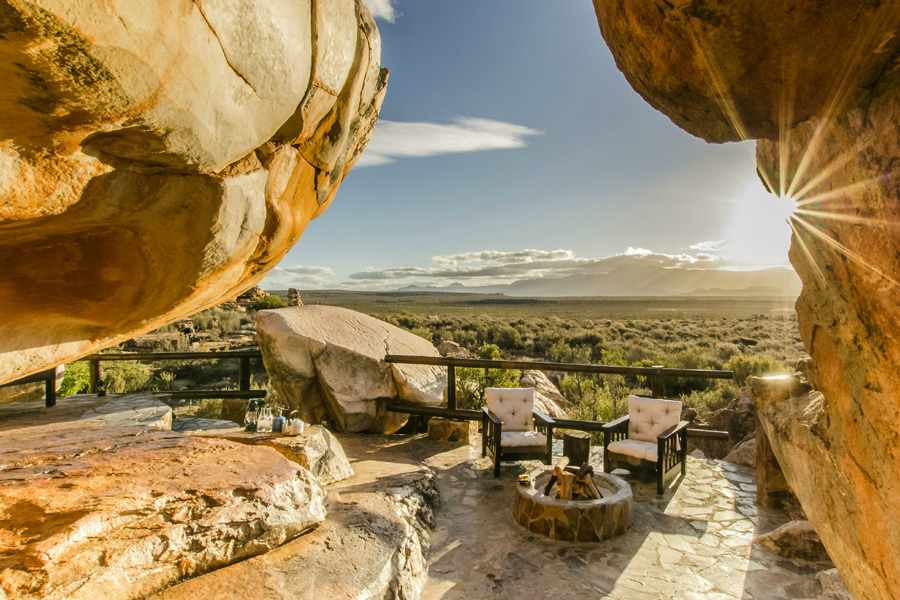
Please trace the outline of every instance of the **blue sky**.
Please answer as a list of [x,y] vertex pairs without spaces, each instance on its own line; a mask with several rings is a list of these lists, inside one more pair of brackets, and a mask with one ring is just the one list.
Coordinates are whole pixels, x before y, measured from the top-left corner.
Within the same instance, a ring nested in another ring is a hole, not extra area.
[[[412,284],[442,286],[456,280],[468,285],[505,283],[517,278],[561,276],[553,266],[625,254],[681,266],[719,268],[787,264],[788,228],[755,175],[754,142],[712,146],[684,132],[643,101],[624,80],[602,38],[590,0],[367,0],[382,33],[382,65],[392,71],[378,127],[364,156],[345,179],[330,209],[310,224],[300,241],[263,283],[267,289],[301,288],[395,289]],[[513,263],[520,265],[512,274],[499,267]],[[520,267],[535,262],[533,272]]]

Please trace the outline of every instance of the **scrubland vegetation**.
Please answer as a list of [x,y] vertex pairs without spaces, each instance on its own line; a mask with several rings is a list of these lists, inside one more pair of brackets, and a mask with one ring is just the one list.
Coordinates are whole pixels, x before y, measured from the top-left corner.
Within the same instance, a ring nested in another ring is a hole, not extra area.
[[[723,369],[735,371],[734,380],[672,378],[665,382],[665,397],[678,398],[697,410],[700,419],[728,404],[738,393],[747,376],[790,372],[798,359],[805,355],[791,299],[775,298],[585,298],[537,299],[457,294],[377,294],[326,292],[305,292],[303,302],[340,305],[372,315],[410,331],[438,345],[445,340],[454,341],[481,358],[511,358],[554,362],[630,366],[660,366],[688,369]],[[557,373],[555,378],[563,395],[577,406],[577,418],[608,421],[624,413],[628,393],[650,394],[642,377]],[[461,405],[480,406],[483,387],[516,386],[518,377],[500,370],[457,369]]]
[[[439,345],[444,340],[454,341],[481,358],[509,358],[568,363],[734,370],[734,381],[678,378],[665,381],[665,396],[682,399],[697,411],[701,419],[731,402],[747,376],[789,372],[804,353],[791,300],[758,298],[588,298],[536,299],[462,294],[303,292],[304,303],[341,305],[380,318]],[[171,389],[175,381],[189,380],[194,388],[234,387],[237,380],[237,360],[181,361],[147,364],[131,361],[104,363],[107,390],[114,393]],[[649,394],[648,383],[639,377],[551,373],[565,397],[577,407],[575,418],[608,421],[624,413],[628,393]],[[192,316],[200,351],[206,341],[216,341],[253,324],[256,311],[243,312],[214,308]],[[485,387],[517,386],[518,372],[457,368],[459,405],[480,407]],[[69,365],[63,392],[73,393],[87,386],[87,364],[82,362]],[[161,341],[158,351],[188,349],[191,341],[172,324],[153,333],[174,334],[175,338]],[[266,387],[267,378],[261,364],[253,366],[258,387]],[[270,298],[262,308],[278,305]]]

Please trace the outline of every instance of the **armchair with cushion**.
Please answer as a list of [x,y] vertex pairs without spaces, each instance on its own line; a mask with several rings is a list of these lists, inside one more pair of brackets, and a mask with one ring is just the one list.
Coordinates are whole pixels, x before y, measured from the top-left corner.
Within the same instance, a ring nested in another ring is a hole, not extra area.
[[608,473],[617,468],[632,469],[636,467],[649,469],[654,472],[657,482],[657,494],[663,494],[665,481],[680,468],[683,477],[686,472],[686,459],[687,447],[686,436],[688,423],[680,420],[682,403],[677,401],[628,396],[628,415],[603,425],[604,451],[604,471]]
[[[534,409],[534,388],[486,388],[485,393],[486,405],[483,409],[482,422],[482,456],[490,455],[493,461],[495,477],[500,475],[500,461],[527,460],[541,460],[546,464],[550,464],[552,455],[552,430],[555,424],[553,420]],[[543,432],[535,431],[535,427],[545,430]]]

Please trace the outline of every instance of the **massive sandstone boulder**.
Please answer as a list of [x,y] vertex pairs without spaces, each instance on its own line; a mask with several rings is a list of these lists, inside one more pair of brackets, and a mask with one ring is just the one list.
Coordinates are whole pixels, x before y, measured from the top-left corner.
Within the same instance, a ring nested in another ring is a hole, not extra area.
[[295,243],[309,221],[323,212],[370,137],[385,90],[387,71],[380,68],[380,40],[376,25],[360,0],[172,0],[102,3],[67,0],[0,0],[0,260],[0,382],[12,380],[125,340],[231,297],[260,280]]
[[900,47],[900,38],[895,35],[900,19],[896,2],[850,2],[839,0],[801,3],[778,0],[593,0],[601,31],[619,67],[631,85],[650,105],[667,115],[679,127],[710,142],[721,142],[761,138],[777,138],[783,129],[825,112],[859,104]]
[[758,174],[772,192],[793,196],[802,206],[791,221],[795,229],[790,258],[804,285],[797,307],[801,337],[815,362],[815,375],[806,377],[818,391],[798,393],[778,392],[760,409],[760,417],[784,473],[850,590],[859,598],[900,598],[900,534],[890,525],[900,520],[900,369],[900,306],[896,301],[900,278],[900,150],[896,133],[900,120],[899,36],[900,2],[847,2],[785,3],[773,0],[755,2],[594,0],[601,30],[626,77],[644,98],[687,131],[710,141],[762,138],[757,145]]
[[266,368],[282,402],[299,411],[305,422],[319,423],[327,414],[339,431],[393,433],[407,421],[407,414],[385,412],[384,401],[390,399],[436,407],[442,403],[447,385],[447,369],[435,366],[384,363],[385,354],[440,356],[431,343],[411,333],[375,318],[348,309],[318,305],[307,305],[275,310],[260,311],[257,316],[257,331]]
[[84,420],[3,428],[0,434],[0,558],[0,597],[14,599],[81,600],[142,598],[179,581],[266,552],[315,527],[325,519],[325,491],[310,473],[269,448],[251,447],[222,440],[192,438],[168,431],[151,431],[142,426],[103,425],[95,421]]

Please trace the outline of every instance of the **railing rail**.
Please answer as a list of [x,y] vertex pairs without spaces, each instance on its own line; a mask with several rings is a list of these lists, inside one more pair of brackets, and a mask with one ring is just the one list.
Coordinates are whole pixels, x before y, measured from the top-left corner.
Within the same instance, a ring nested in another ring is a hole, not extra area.
[[54,368],[30,375],[4,384],[0,384],[0,387],[7,387],[43,381],[45,386],[45,407],[51,407],[56,405],[56,384],[58,368]]
[[250,359],[255,358],[262,358],[260,350],[245,350],[243,351],[197,352],[158,352],[118,353],[91,354],[83,359],[88,361],[90,378],[89,391],[97,394],[99,382],[102,377],[102,361],[117,361],[127,360],[142,361],[233,359],[239,360],[239,390],[193,390],[160,392],[174,398],[260,398],[266,396],[266,392],[262,390],[250,390]]
[[[448,395],[446,407],[428,407],[394,401],[386,402],[386,411],[441,417],[459,420],[481,420],[481,411],[458,408],[456,400],[456,367],[492,369],[515,369],[624,375],[647,377],[654,397],[664,396],[663,379],[671,377],[719,379],[733,379],[733,371],[698,369],[676,369],[659,366],[640,367],[562,363],[539,361],[496,360],[467,358],[403,355],[388,355],[384,359],[386,363],[427,365],[448,367]],[[570,419],[554,419],[557,428],[599,432],[605,423]],[[716,439],[728,439],[728,432],[719,431],[689,429],[688,434],[697,437]]]

